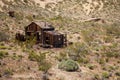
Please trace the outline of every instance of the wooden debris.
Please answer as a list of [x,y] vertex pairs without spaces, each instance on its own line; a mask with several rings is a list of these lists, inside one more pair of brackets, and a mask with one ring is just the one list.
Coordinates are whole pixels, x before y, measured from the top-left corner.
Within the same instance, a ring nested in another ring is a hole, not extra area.
[[15,36],[17,40],[21,41],[25,41],[26,40],[24,35],[19,33],[15,33],[17,34]]
[[9,11],[8,13],[10,17],[15,17],[15,12],[13,11]]
[[103,20],[100,18],[91,18],[87,20],[82,21],[85,22],[91,22],[92,21],[97,22]]

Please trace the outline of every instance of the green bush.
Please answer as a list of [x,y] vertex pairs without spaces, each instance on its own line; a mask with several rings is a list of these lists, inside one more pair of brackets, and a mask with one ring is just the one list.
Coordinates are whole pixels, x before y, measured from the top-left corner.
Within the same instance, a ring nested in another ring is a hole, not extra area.
[[50,69],[48,68],[51,68],[51,64],[45,61],[41,62],[39,64],[39,70],[46,72]]
[[116,58],[120,57],[120,54],[117,52],[109,52],[105,53],[107,57],[114,57]]
[[62,61],[58,66],[58,68],[66,71],[75,71],[79,69],[79,68],[78,64],[74,61],[70,59],[69,59],[65,61]]
[[18,55],[14,54],[14,55],[10,57],[14,60],[20,60],[24,57],[22,55]]
[[4,46],[0,46],[0,49],[8,49],[8,47]]
[[102,78],[109,78],[110,76],[108,72],[103,72],[102,74]]
[[82,58],[84,57],[80,58],[76,61],[79,63],[85,64],[89,63],[89,59],[87,58]]
[[103,58],[99,58],[101,59],[98,59],[98,63],[102,65],[106,64],[105,63],[105,60]]
[[92,64],[89,64],[87,65],[89,69],[94,70],[94,69],[96,66]]
[[0,59],[1,59],[5,58],[8,54],[8,52],[4,51],[0,51]]
[[37,53],[32,52],[30,53],[28,58],[32,61],[39,61],[39,55],[35,54]]
[[26,18],[27,19],[30,21],[33,21],[34,19],[32,15],[27,15]]
[[44,53],[40,53],[38,54],[33,51],[29,54],[28,58],[32,61],[42,62],[43,61],[46,59],[46,54]]

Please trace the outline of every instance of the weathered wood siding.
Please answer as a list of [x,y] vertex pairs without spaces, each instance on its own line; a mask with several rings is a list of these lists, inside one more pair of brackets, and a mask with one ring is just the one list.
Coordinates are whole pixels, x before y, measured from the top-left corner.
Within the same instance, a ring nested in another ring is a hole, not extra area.
[[63,47],[64,43],[64,35],[62,34],[53,34],[55,33],[52,34],[46,31],[45,31],[43,35],[44,37],[43,38],[43,42],[44,40],[43,44],[47,44],[52,46],[55,47]]

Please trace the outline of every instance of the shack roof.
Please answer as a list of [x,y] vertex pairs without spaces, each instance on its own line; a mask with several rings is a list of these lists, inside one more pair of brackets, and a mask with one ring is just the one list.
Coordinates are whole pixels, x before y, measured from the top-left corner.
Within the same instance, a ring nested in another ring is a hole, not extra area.
[[46,31],[44,32],[52,35],[61,35],[63,34],[57,31]]
[[[53,29],[52,30],[56,29],[52,26],[53,25],[47,22],[41,21],[34,21],[32,22],[27,26],[25,28],[27,29],[30,25],[34,24],[38,25],[41,29],[51,29],[49,30]],[[34,27],[33,25],[32,27]]]
[[40,28],[46,29],[50,28],[54,28],[50,23],[41,21],[34,21],[36,22],[32,22],[38,25],[39,27],[40,25]]

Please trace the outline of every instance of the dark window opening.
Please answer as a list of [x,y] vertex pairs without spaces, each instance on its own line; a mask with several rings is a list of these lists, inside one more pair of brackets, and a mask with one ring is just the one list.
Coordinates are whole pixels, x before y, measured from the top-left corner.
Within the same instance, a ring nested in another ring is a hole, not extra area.
[[26,35],[31,36],[31,33],[29,32],[26,33],[28,34]]
[[50,44],[50,39],[51,38],[47,37],[45,39],[45,44]]

